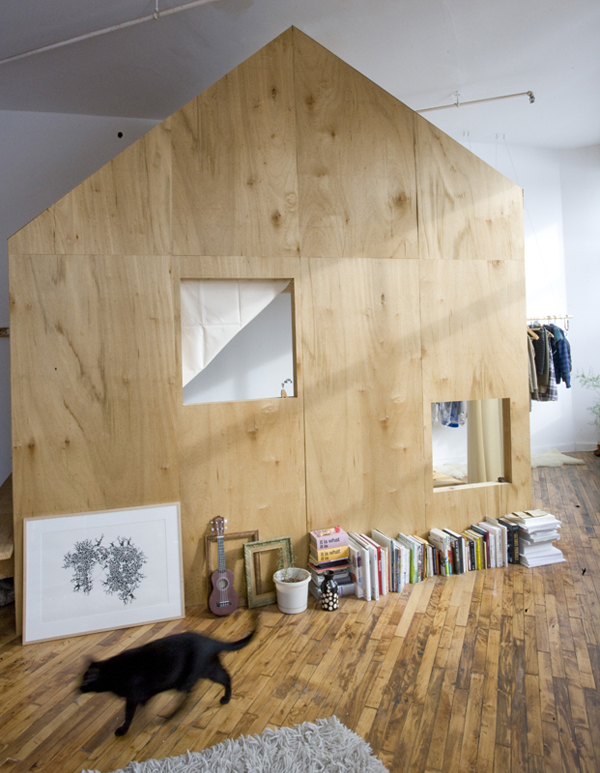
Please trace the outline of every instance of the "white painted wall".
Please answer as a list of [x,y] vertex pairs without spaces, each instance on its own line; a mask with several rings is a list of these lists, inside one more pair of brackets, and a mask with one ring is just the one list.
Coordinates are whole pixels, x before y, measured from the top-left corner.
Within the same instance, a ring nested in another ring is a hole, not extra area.
[[[156,121],[30,112],[0,111],[0,327],[9,327],[7,239],[14,233],[154,126]],[[9,338],[0,338],[0,483],[4,481],[11,470]],[[117,136],[119,131],[123,132],[122,139]]]
[[[574,318],[570,333],[570,341],[577,356],[574,362],[575,372],[600,374],[600,145],[576,150],[563,151],[559,154],[563,205],[563,224],[566,270],[566,284],[571,308]],[[574,378],[573,391],[573,415],[575,450],[593,450],[600,442],[600,431],[590,423],[592,418],[587,409],[590,404],[600,399],[600,394],[581,387],[580,383]]]

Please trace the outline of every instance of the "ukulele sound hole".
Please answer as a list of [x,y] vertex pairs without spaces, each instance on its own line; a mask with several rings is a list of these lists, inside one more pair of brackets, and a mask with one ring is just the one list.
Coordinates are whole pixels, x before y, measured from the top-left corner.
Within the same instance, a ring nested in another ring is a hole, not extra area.
[[227,579],[226,578],[222,578],[218,580],[216,585],[217,589],[222,590],[226,590],[229,585],[229,583]]

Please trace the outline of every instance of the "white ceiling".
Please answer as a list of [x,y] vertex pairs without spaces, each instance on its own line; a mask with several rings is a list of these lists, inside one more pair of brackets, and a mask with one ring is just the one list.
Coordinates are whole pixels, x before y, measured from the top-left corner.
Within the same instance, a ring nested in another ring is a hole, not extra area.
[[[426,117],[456,138],[490,142],[500,138],[509,143],[568,149],[600,143],[600,1],[594,0],[208,0],[205,5],[0,65],[0,109],[163,119],[293,24],[415,110],[453,102],[458,91],[460,102],[532,90],[535,95],[535,104],[523,97],[427,113]],[[0,0],[0,60],[153,13],[156,0]],[[183,4],[186,0],[159,0],[159,11]]]

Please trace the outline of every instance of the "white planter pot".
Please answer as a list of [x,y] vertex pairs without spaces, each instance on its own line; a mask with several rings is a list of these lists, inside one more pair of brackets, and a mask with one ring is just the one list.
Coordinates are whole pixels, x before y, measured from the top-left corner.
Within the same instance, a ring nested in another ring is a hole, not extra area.
[[[308,599],[308,586],[311,576],[307,570],[299,568],[289,568],[291,569],[277,571],[273,576],[273,580],[276,586],[277,598],[277,603],[280,611],[286,614],[296,614],[306,610]],[[281,578],[285,576],[290,576],[296,580],[292,582],[286,582]]]

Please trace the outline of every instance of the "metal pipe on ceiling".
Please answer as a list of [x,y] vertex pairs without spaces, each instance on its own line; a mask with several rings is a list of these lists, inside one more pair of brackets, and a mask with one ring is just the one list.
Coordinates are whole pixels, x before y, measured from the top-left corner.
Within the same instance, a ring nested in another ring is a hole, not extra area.
[[0,65],[19,60],[34,55],[56,49],[133,26],[149,21],[158,20],[174,14],[189,10],[195,7],[213,2],[216,0],[194,0],[179,6],[160,11],[158,7],[158,0],[156,0],[155,13],[123,22],[98,30],[17,54],[5,58],[0,60]]

